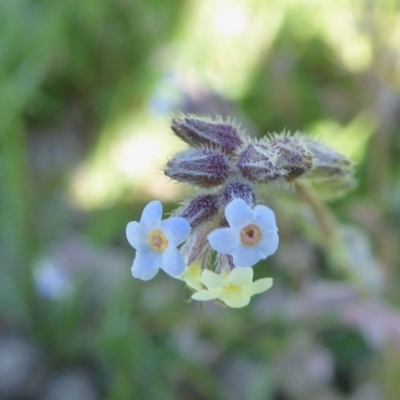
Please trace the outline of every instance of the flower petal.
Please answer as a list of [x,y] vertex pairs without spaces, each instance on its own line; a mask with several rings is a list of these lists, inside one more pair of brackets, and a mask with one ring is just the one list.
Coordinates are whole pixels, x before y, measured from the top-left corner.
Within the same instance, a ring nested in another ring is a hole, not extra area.
[[254,208],[254,220],[262,230],[277,230],[276,220],[274,212],[269,208],[263,205],[259,205]]
[[227,206],[225,210],[225,215],[230,227],[237,228],[241,228],[252,222],[253,218],[253,210],[249,206],[244,200],[239,198],[236,198],[230,202]]
[[250,266],[246,268],[234,268],[231,272],[228,278],[228,283],[233,285],[246,286],[252,284],[253,278],[253,274],[254,276],[253,270]]
[[277,231],[263,231],[262,233],[262,237],[260,241],[257,246],[257,247],[260,251],[261,258],[264,259],[273,254],[277,251],[279,244],[279,237]]
[[173,247],[169,246],[162,254],[160,262],[160,268],[164,270],[168,274],[173,277],[177,277],[183,273],[185,268],[185,264],[183,256],[178,249]]
[[218,298],[222,291],[222,287],[218,287],[220,288],[213,288],[209,290],[201,290],[195,293],[191,296],[193,300],[204,301],[212,300]]
[[209,270],[205,269],[202,273],[201,276],[201,280],[202,282],[208,289],[213,288],[220,287],[223,285],[224,281],[221,275],[218,274]]
[[153,251],[137,251],[131,270],[133,277],[146,281],[152,279],[157,273],[159,269],[158,262],[159,254]]
[[138,250],[147,249],[149,245],[148,240],[147,233],[139,223],[135,221],[134,221],[127,223],[126,232],[127,240],[132,247]]
[[169,242],[170,245],[175,247],[181,244],[188,236],[190,232],[191,228],[189,222],[185,218],[181,217],[172,217],[161,222],[160,226]]
[[179,278],[180,279],[184,281],[190,287],[196,290],[200,291],[203,287],[201,283],[201,274],[202,270],[200,265],[199,263],[195,263],[190,266],[186,268],[185,269],[183,273]]
[[247,288],[249,292],[250,296],[264,292],[271,288],[273,284],[273,279],[271,278],[263,278],[254,282],[250,285]]
[[233,256],[233,262],[236,267],[248,267],[253,265],[257,263],[261,258],[258,250],[257,247],[250,247],[242,245],[241,245],[237,247],[237,248],[232,256]]
[[159,223],[162,217],[162,205],[159,200],[154,200],[147,204],[144,209],[141,216],[140,223],[143,227],[145,229],[146,229],[150,230],[156,228]]
[[235,250],[239,244],[240,239],[238,232],[230,228],[218,228],[210,233],[207,238],[212,248],[217,251],[224,254],[228,254],[232,255]]
[[244,288],[240,286],[225,288],[219,297],[219,299],[225,302],[229,307],[236,308],[240,308],[246,306],[250,301],[250,296]]

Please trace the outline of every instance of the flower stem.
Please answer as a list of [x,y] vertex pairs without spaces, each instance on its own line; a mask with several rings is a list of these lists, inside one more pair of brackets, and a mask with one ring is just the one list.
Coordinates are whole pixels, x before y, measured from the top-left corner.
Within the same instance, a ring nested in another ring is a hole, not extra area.
[[296,193],[300,200],[309,205],[312,210],[318,224],[321,235],[320,245],[323,247],[328,258],[329,264],[333,272],[337,272],[345,277],[357,287],[360,288],[361,283],[352,267],[352,263],[351,256],[343,240],[342,234],[339,227],[330,210],[326,205],[315,193],[312,189],[305,185],[300,183],[296,183],[295,188]]

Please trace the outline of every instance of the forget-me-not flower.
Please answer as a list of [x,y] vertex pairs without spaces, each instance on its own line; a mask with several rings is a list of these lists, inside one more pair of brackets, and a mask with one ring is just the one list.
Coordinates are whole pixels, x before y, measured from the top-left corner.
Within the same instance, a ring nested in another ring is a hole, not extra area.
[[264,259],[276,252],[279,243],[278,230],[276,224],[275,216],[272,210],[267,207],[262,205],[258,205],[253,209],[242,199],[236,198],[227,205],[225,211],[225,215],[230,227],[219,228],[211,232],[208,236],[208,240],[212,248],[221,253],[233,256],[233,262],[236,267],[247,267],[253,265],[262,259]]
[[172,217],[162,221],[162,204],[158,201],[151,201],[143,210],[140,222],[133,221],[128,223],[126,230],[127,239],[131,246],[136,249],[136,255],[131,269],[133,277],[144,280],[150,280],[155,276],[160,268],[173,277],[177,277],[182,274],[185,268],[185,262],[183,256],[177,248],[181,243],[185,241],[189,234],[191,229],[189,223],[185,218],[179,217]]
[[192,295],[192,299],[202,301],[206,301],[216,299],[223,301],[228,306],[234,308],[238,308],[246,306],[250,301],[251,297],[256,294],[261,293],[271,288],[273,282],[272,278],[263,278],[253,282],[253,270],[250,266],[246,268],[235,268],[231,271],[218,274],[209,270],[204,270],[201,275],[201,281],[205,288]]

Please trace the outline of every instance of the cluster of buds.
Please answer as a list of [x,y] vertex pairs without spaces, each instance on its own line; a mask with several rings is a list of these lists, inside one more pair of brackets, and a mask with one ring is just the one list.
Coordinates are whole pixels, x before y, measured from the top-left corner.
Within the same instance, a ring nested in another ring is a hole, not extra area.
[[132,268],[132,276],[144,280],[152,279],[160,268],[173,277],[183,280],[193,292],[192,299],[203,301],[217,299],[232,307],[242,307],[248,304],[252,295],[263,292],[272,286],[272,278],[266,278],[253,282],[253,265],[276,252],[279,243],[278,230],[273,211],[261,203],[256,191],[260,186],[273,183],[291,183],[301,179],[329,189],[330,181],[335,189],[346,188],[352,184],[352,162],[343,155],[299,132],[292,135],[285,133],[272,135],[259,140],[248,137],[229,121],[206,119],[193,116],[181,115],[172,119],[171,128],[176,135],[187,143],[190,147],[174,156],[166,165],[164,171],[167,176],[177,181],[191,184],[197,188],[196,194],[184,202],[168,220],[162,220],[162,205],[157,201],[150,202],[144,210],[140,222],[130,222],[127,227],[128,242],[136,249],[136,255]]

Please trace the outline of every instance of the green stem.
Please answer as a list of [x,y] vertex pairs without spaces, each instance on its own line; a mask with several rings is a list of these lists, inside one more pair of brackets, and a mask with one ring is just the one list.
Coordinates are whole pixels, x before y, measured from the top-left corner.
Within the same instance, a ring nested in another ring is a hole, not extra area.
[[13,112],[13,116],[9,115],[0,122],[0,189],[0,252],[1,256],[0,279],[0,301],[4,307],[2,311],[13,321],[19,321],[30,327],[34,323],[31,311],[34,295],[30,266],[33,240],[29,230],[29,211],[28,206],[29,202],[27,152],[26,133],[19,114]]
[[20,121],[14,119],[13,124],[8,124],[5,128],[0,137],[2,153],[1,154],[1,197],[0,201],[2,257],[3,262],[10,265],[13,269],[17,268],[28,261],[29,255],[28,212],[28,203],[26,145],[26,137],[24,129]]
[[303,184],[297,183],[295,186],[296,193],[301,200],[309,205],[313,212],[318,224],[321,235],[320,243],[328,257],[329,263],[334,272],[339,272],[357,287],[359,288],[360,284],[359,280],[351,265],[352,264],[350,255],[341,235],[340,229],[330,210],[326,205],[310,188]]

